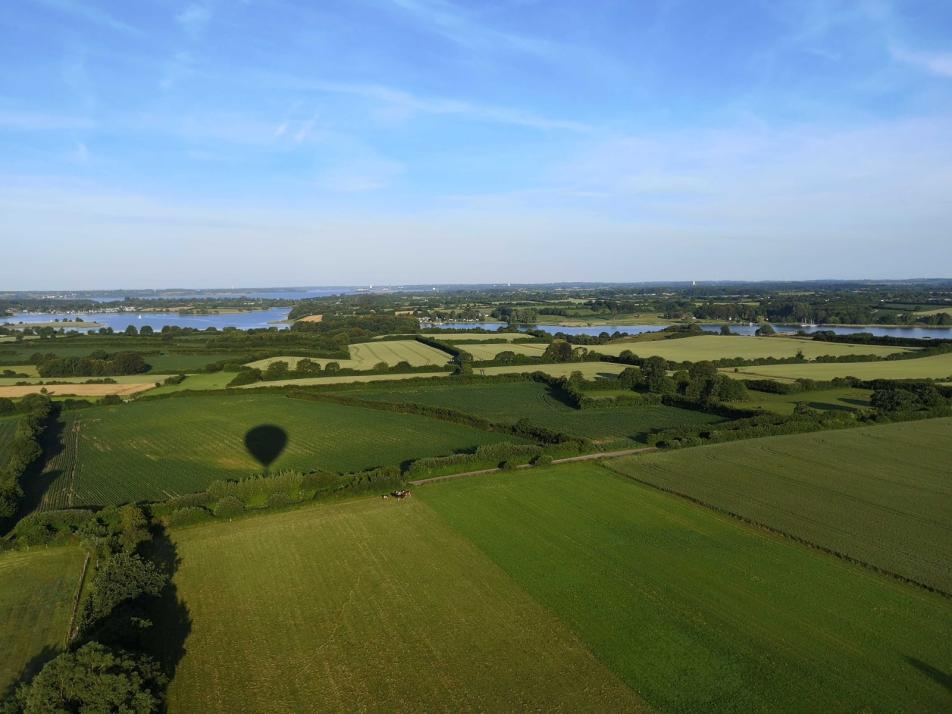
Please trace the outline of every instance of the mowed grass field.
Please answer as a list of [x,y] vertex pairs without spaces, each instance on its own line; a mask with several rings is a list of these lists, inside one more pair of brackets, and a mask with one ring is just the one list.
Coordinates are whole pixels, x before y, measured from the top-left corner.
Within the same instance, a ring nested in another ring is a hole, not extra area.
[[886,570],[952,594],[952,419],[938,419],[818,433],[774,437],[677,451],[648,454],[642,458],[611,461],[609,467],[636,479],[681,493]]
[[781,414],[792,414],[797,403],[802,402],[814,409],[825,411],[849,411],[870,406],[870,397],[872,390],[846,387],[842,388],[785,394],[767,393],[748,389],[749,399],[741,402],[735,402],[734,406],[746,409],[760,409]]
[[[325,365],[330,362],[336,362],[343,368],[359,370],[369,370],[379,363],[384,362],[391,366],[404,361],[408,362],[411,366],[439,366],[447,363],[450,357],[447,353],[414,340],[395,340],[391,341],[376,341],[349,345],[350,359],[309,358],[315,362]],[[248,366],[263,369],[275,361],[286,361],[293,370],[301,356],[278,356],[250,362]]]
[[658,405],[579,410],[566,405],[553,396],[546,385],[533,382],[514,382],[459,385],[423,385],[368,388],[346,392],[348,396],[374,401],[415,403],[449,408],[504,423],[512,423],[524,418],[534,424],[575,436],[589,438],[619,448],[643,441],[648,431],[680,425],[693,425],[719,422],[720,418],[699,412]]
[[419,501],[364,499],[345,503],[307,508],[228,523],[172,530],[181,565],[173,578],[193,625],[169,692],[169,712],[280,712],[643,711],[646,706],[621,680],[600,663],[569,628],[520,589],[506,574]]
[[731,377],[738,378],[793,380],[803,378],[822,381],[851,376],[864,380],[881,379],[943,379],[952,378],[952,353],[912,359],[853,363],[823,363],[770,365],[746,367],[723,369],[724,373]]
[[33,675],[64,646],[75,595],[78,587],[84,556],[80,547],[61,547],[17,552],[0,553],[0,650],[0,697],[22,674]]
[[418,488],[414,493],[585,640],[598,659],[615,671],[650,704],[662,711],[941,711],[949,708],[948,674],[952,667],[952,600],[881,576],[865,569],[746,527],[701,507],[626,480],[593,463],[574,465],[452,481]]
[[710,334],[675,339],[626,342],[614,342],[609,344],[588,346],[590,350],[608,355],[618,355],[627,349],[640,357],[659,356],[674,362],[714,360],[738,357],[748,359],[758,359],[771,357],[782,358],[795,357],[800,350],[806,359],[811,360],[819,356],[864,355],[883,356],[894,353],[911,351],[903,348],[872,345],[860,345],[824,342],[785,337],[724,336]]
[[47,503],[45,507],[100,505],[147,499],[156,501],[174,495],[202,490],[213,480],[243,478],[263,468],[245,449],[244,438],[249,429],[264,424],[279,426],[288,436],[287,446],[271,466],[272,472],[283,469],[353,471],[398,464],[408,459],[449,454],[488,443],[515,439],[507,434],[492,433],[429,418],[263,394],[243,393],[232,396],[178,397],[66,412],[64,434],[76,434],[75,473],[71,490],[58,482],[71,471],[65,468],[49,489],[56,493],[74,494],[65,502]]
[[535,357],[541,357],[548,346],[545,344],[520,343],[508,344],[463,344],[458,347],[473,355],[475,361],[492,360],[500,353],[506,351],[512,352],[519,355],[523,355]]
[[160,386],[150,392],[150,396],[192,390],[210,390],[225,389],[230,381],[235,377],[236,372],[215,372],[211,373],[186,374],[186,379],[180,383]]

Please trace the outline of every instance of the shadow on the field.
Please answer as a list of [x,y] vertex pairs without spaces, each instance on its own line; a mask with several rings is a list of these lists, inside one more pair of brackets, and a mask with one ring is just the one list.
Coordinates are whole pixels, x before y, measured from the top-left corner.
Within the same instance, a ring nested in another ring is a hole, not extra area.
[[262,424],[251,429],[245,434],[244,443],[247,450],[262,466],[266,472],[270,466],[284,450],[288,442],[287,432],[282,428],[272,424]]
[[40,652],[33,656],[24,666],[18,675],[9,685],[5,691],[0,691],[0,702],[4,701],[11,697],[20,685],[29,683],[39,672],[45,664],[61,653],[60,649],[47,645],[45,645]]
[[150,607],[150,613],[153,624],[146,648],[157,660],[170,680],[174,677],[178,665],[186,651],[185,645],[192,628],[192,622],[187,606],[179,596],[174,579],[175,574],[181,562],[175,545],[163,527],[159,527],[152,540],[150,557],[170,575],[169,582]]
[[918,659],[906,655],[905,659],[911,666],[918,670],[926,676],[942,686],[949,692],[952,692],[952,675],[942,671]]

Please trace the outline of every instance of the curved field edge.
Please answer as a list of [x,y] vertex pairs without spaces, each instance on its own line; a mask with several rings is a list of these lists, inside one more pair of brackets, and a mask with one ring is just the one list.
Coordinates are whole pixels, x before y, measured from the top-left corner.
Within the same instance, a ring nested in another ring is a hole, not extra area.
[[606,462],[608,468],[643,483],[680,495],[816,547],[947,594],[952,593],[952,526],[952,418],[857,428],[850,430],[774,437],[671,452],[660,452]]
[[180,562],[174,581],[193,625],[169,693],[169,711],[248,711],[252,712],[339,711],[644,711],[648,708],[624,683],[606,668],[564,624],[525,593],[495,565],[418,500],[364,499],[341,504],[315,506],[240,521],[172,530]]
[[683,500],[634,483],[596,464],[577,464],[448,482],[419,488],[415,493],[459,532],[474,543],[532,595],[574,629],[593,651],[651,704],[663,711],[775,711],[940,710],[948,704],[948,690],[941,673],[952,670],[952,641],[942,623],[952,619],[952,602],[938,595],[914,588],[745,526]]

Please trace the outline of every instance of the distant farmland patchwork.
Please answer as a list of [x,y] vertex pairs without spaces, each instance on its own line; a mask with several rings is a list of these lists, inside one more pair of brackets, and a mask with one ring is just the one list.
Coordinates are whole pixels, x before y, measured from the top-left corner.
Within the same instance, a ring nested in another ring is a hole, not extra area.
[[626,480],[593,463],[452,481],[418,489],[416,494],[578,634],[597,656],[659,710],[806,711],[940,711],[949,703],[947,686],[929,672],[947,671],[952,658],[952,640],[945,624],[952,618],[952,600],[899,583],[817,552],[751,530],[700,507]]
[[952,419],[937,419],[918,422],[891,424],[839,431],[766,438],[666,453],[662,452],[607,463],[611,469],[651,484],[681,493],[803,539],[952,594],[952,434]]
[[952,378],[952,352],[926,357],[904,360],[846,363],[807,363],[753,366],[722,370],[730,376],[737,378],[792,380],[802,378],[823,381],[837,378],[854,377],[865,380],[882,379],[943,379]]
[[[392,367],[400,362],[407,362],[412,366],[438,366],[448,363],[450,355],[447,353],[414,340],[380,340],[371,342],[353,344],[349,346],[351,359],[308,358],[325,366],[328,362],[336,362],[343,368],[359,370],[369,370],[382,361]],[[255,361],[248,365],[263,369],[274,361],[286,361],[293,368],[301,357],[291,356],[280,356]]]
[[[238,396],[179,397],[67,412],[66,432],[77,429],[76,475],[71,502],[47,503],[47,507],[94,505],[163,498],[204,489],[214,479],[246,477],[263,469],[246,451],[243,441],[246,431],[261,424],[274,424],[287,431],[288,446],[272,466],[273,470],[287,469],[349,471],[399,464],[406,459],[447,454],[514,437],[417,416],[249,393]],[[55,492],[64,492],[57,480],[48,487]]]

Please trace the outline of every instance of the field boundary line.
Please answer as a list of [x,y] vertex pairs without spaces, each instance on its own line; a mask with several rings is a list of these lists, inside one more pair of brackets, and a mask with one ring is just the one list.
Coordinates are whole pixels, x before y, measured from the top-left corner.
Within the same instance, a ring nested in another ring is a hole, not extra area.
[[74,626],[80,603],[85,579],[91,557],[90,553],[86,553],[85,558],[74,598],[72,610],[66,634],[64,646],[68,647],[73,638],[73,634]]
[[707,509],[741,522],[749,526],[797,543],[810,549],[818,551],[908,585],[914,586],[952,600],[952,594],[940,588],[897,573],[873,564],[832,548],[824,546],[804,538],[740,514],[723,507],[712,504],[685,493],[640,479],[635,476],[606,467],[615,474],[643,486],[683,499],[703,508]]
[[[615,458],[635,455],[641,453],[657,451],[657,447],[641,447],[607,452],[597,452],[552,460],[551,465]],[[510,469],[490,468],[413,480],[408,481],[410,485],[418,486],[445,481],[504,472],[508,470],[517,470],[535,468],[534,464],[521,464]]]

